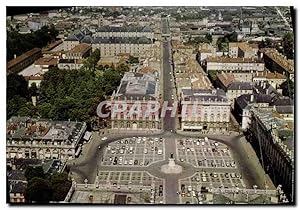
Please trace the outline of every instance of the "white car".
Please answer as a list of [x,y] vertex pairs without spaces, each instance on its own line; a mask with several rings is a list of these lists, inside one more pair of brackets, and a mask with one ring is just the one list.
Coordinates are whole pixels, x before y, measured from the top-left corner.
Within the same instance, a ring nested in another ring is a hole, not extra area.
[[206,137],[204,138],[205,142],[208,142],[208,138]]
[[104,137],[100,139],[103,141],[107,140],[107,137]]
[[144,152],[145,155],[146,153],[147,155],[148,151],[145,147]]
[[191,148],[190,151],[193,152],[195,151],[194,148]]
[[201,145],[204,146],[205,144],[205,142],[201,142]]
[[133,160],[129,160],[129,165],[133,165]]
[[157,154],[160,155],[162,154],[162,150],[158,150]]
[[198,147],[200,144],[200,142],[197,141],[196,144]]
[[124,162],[124,165],[127,165],[128,163],[128,161],[126,159]]

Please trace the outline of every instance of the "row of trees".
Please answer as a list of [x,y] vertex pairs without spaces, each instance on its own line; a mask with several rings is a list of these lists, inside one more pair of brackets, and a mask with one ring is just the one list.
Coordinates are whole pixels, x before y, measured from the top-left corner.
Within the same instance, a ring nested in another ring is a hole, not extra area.
[[39,167],[28,167],[25,172],[25,176],[27,180],[28,184],[25,193],[25,200],[30,203],[34,201],[38,203],[47,203],[50,201],[63,201],[67,194],[72,184],[71,180],[68,178],[68,174],[64,172],[64,173],[45,174],[42,167],[38,166]]
[[58,32],[52,24],[49,28],[49,26],[43,26],[41,29],[31,33],[27,34],[21,34],[16,31],[8,31],[7,34],[7,61],[8,61],[14,58],[14,54],[18,56],[36,47],[37,47],[41,48],[46,46],[56,38],[58,34]]

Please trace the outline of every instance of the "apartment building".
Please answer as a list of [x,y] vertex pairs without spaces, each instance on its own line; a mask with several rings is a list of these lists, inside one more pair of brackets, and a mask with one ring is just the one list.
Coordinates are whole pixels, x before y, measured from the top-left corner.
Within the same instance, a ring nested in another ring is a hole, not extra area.
[[263,61],[259,59],[249,58],[240,58],[216,57],[209,57],[205,60],[204,67],[207,72],[212,71],[236,72],[250,72],[252,73],[258,71],[264,71],[264,69],[265,65]]
[[258,53],[260,58],[263,58],[264,61],[266,66],[270,71],[275,72],[286,75],[286,77],[292,80],[294,80],[294,62],[293,60],[289,60],[283,55],[279,53],[276,49],[270,48],[261,48]]
[[199,89],[182,89],[182,94],[180,103],[181,105],[181,131],[198,131],[204,133],[220,133],[228,131],[230,116],[230,103],[228,100],[224,91],[220,89],[207,90]]
[[288,121],[282,117],[275,111],[271,108],[256,108],[251,110],[251,123],[248,130],[249,134],[247,138],[252,145],[259,159],[261,164],[266,172],[272,180],[275,186],[282,185],[282,188],[290,202],[294,201],[295,174],[294,150],[294,124],[293,120]]
[[67,160],[74,159],[77,151],[81,149],[79,144],[87,128],[86,123],[67,121],[53,121],[45,119],[35,119],[27,117],[12,117],[7,121],[6,130],[6,157],[20,159],[24,158],[31,159],[54,159]]
[[247,43],[243,42],[230,42],[229,44],[229,48],[228,55],[233,58],[238,58],[236,57],[245,58],[253,58],[257,57],[258,47],[257,45],[251,44],[251,45]]
[[[159,110],[151,113],[149,112],[147,113],[148,106],[160,106],[159,89],[159,84],[155,75],[153,74],[146,74],[130,72],[126,72],[116,92],[113,93],[110,104],[111,108],[111,129],[128,130],[153,130],[153,131],[161,129],[161,122]],[[120,112],[113,112],[114,108],[126,104],[126,110]],[[141,111],[139,113],[135,112],[139,110]],[[135,107],[138,109],[136,111]]]
[[262,82],[267,82],[271,85],[276,89],[279,88],[280,85],[287,80],[287,79],[286,75],[278,73],[275,71],[274,73],[266,71],[262,72],[257,72],[253,74],[253,82],[257,83]]
[[82,43],[78,45],[77,45],[73,48],[67,52],[66,53],[64,57],[64,59],[83,59],[91,55],[92,47],[88,44]]
[[140,38],[132,37],[107,37],[103,38],[101,37],[97,37],[93,38],[89,37],[89,39],[86,38],[82,40],[82,44],[83,43],[91,44],[93,50],[98,49],[100,50],[100,53],[102,57],[106,57],[115,56],[119,54],[127,53],[134,56],[138,56],[143,53],[153,45],[153,43],[151,39],[144,37],[138,37]]

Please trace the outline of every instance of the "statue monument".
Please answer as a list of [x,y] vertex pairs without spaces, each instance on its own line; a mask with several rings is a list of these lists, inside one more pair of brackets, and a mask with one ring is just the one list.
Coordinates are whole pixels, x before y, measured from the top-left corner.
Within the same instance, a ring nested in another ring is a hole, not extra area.
[[182,172],[182,168],[181,166],[176,164],[175,162],[174,155],[173,153],[170,154],[169,163],[162,166],[161,169],[162,172],[168,174],[178,174]]

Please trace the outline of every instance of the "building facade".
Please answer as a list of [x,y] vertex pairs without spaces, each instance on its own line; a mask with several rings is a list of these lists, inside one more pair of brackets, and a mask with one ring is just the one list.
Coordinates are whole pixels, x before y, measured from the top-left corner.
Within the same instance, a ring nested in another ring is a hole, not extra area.
[[6,130],[6,154],[7,158],[14,158],[21,159],[19,158],[34,159],[52,159],[69,160],[75,158],[75,154],[79,148],[79,144],[86,130],[86,123],[63,121],[54,121],[38,119],[33,119],[26,117],[12,117],[7,121]]
[[294,140],[293,121],[289,121],[285,120],[275,111],[275,112],[271,109],[261,108],[256,109],[252,109],[251,112],[252,116],[249,131],[248,139],[252,145],[265,171],[269,175],[273,182],[275,186],[282,185],[282,188],[290,202],[294,202],[294,169],[295,165],[294,158]]
[[[156,106],[160,107],[159,89],[159,85],[154,74],[145,74],[139,73],[127,72],[122,79],[117,91],[113,93],[110,104],[111,110],[111,128],[119,130],[153,130],[153,131],[161,129],[160,110],[152,112],[147,112],[150,106]],[[114,112],[115,107],[123,106],[125,103],[127,107],[120,108],[121,110],[124,108],[124,110],[119,112]]]
[[181,105],[181,131],[199,131],[203,133],[220,133],[228,131],[229,126],[230,114],[230,103],[228,100],[224,91],[220,89],[207,90],[193,89],[183,89],[180,103]]
[[208,58],[207,58],[204,64],[205,68],[207,72],[212,71],[236,72],[250,72],[252,73],[258,71],[264,71],[265,63],[261,60],[249,58],[238,58],[218,57],[210,57]]

